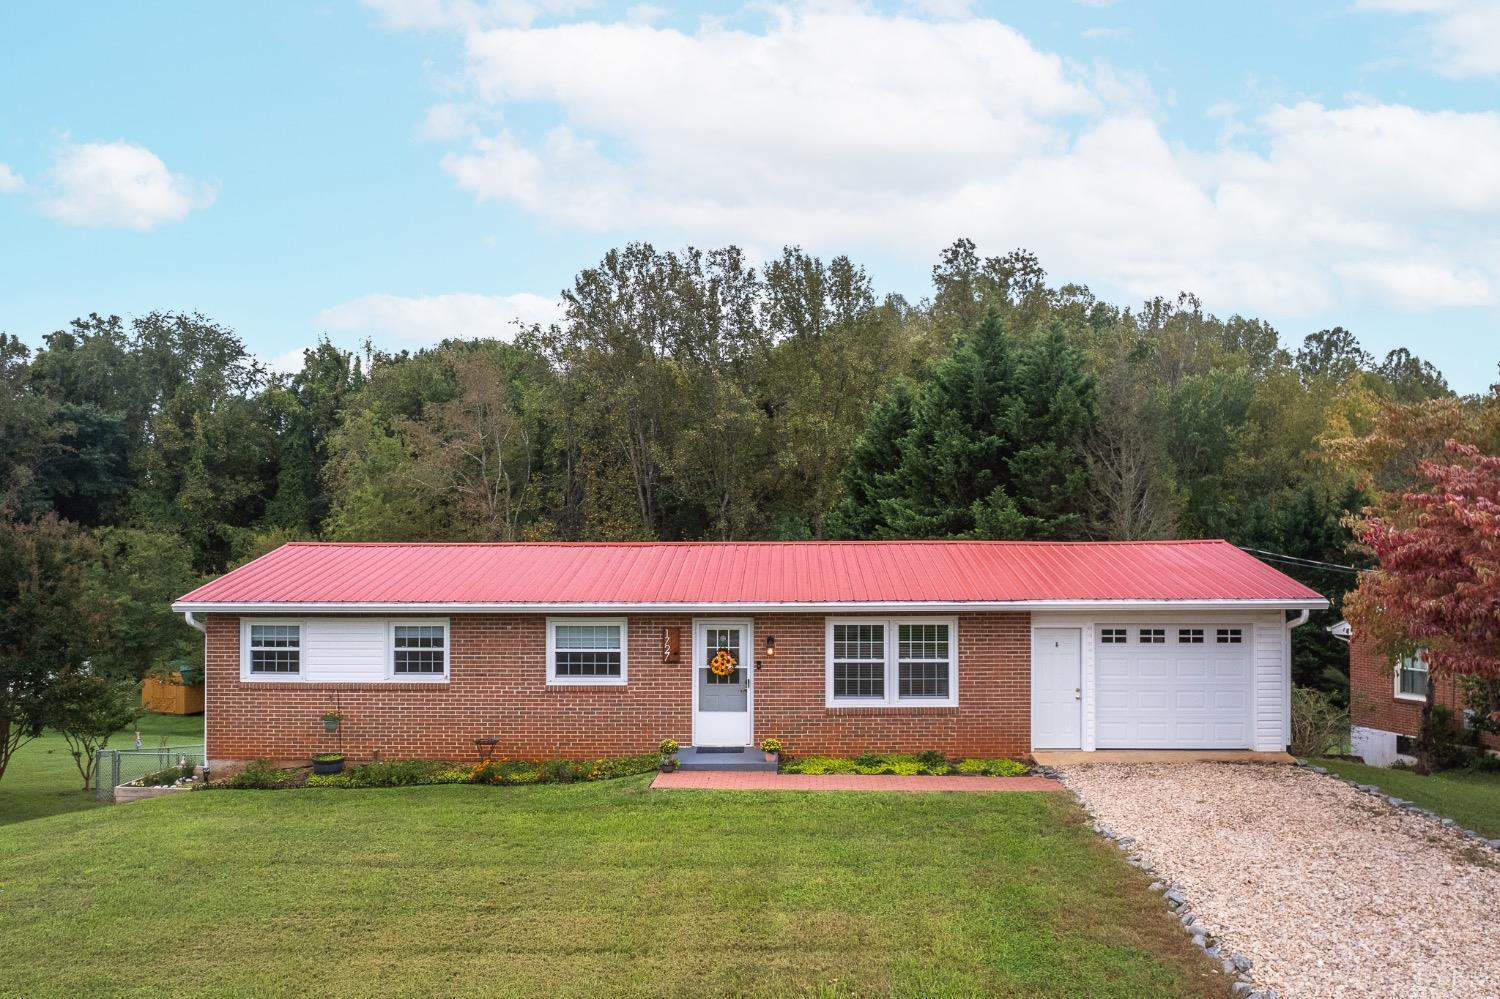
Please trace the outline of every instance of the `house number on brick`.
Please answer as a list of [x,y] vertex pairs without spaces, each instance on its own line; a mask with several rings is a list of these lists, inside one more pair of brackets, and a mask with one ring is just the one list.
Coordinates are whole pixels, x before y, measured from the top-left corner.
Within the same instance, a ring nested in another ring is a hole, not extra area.
[[662,630],[662,662],[667,663],[676,663],[680,661],[681,638],[681,630],[679,626],[665,626]]

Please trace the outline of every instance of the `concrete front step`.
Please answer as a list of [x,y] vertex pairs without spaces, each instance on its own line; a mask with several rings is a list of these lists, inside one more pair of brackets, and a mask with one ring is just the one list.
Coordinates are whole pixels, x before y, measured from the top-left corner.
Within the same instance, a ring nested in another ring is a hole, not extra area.
[[681,771],[724,771],[746,773],[758,772],[773,773],[778,769],[778,763],[766,761],[764,754],[759,748],[747,747],[741,751],[725,750],[704,751],[695,747],[683,747],[676,753]]

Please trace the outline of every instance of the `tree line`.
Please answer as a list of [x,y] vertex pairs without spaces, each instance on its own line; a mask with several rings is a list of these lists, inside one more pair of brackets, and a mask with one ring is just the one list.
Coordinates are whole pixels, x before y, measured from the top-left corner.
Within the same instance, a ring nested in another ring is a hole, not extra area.
[[[1342,327],[1311,332],[1293,350],[1261,319],[1214,316],[1189,293],[1124,307],[1099,300],[1084,285],[1053,285],[1032,253],[986,256],[962,239],[940,253],[926,299],[879,293],[865,270],[844,255],[826,261],[794,247],[755,267],[738,248],[667,251],[637,242],[609,252],[563,292],[560,321],[513,330],[475,330],[423,350],[349,352],[320,341],[294,374],[270,374],[228,327],[198,314],[90,315],[49,334],[34,352],[17,337],[0,335],[0,510],[11,556],[0,555],[7,609],[38,572],[38,545],[78,564],[74,614],[99,623],[89,662],[96,671],[129,678],[199,654],[197,637],[165,608],[172,597],[289,539],[413,540],[942,538],[1131,539],[1210,536],[1307,560],[1359,565],[1348,523],[1381,484],[1369,457],[1337,442],[1367,439],[1391,411],[1440,403],[1466,411],[1494,399],[1456,398],[1437,369],[1405,349],[1374,358]],[[1343,650],[1312,628],[1299,630],[1298,681],[1337,691],[1347,678]],[[4,609],[0,653],[11,664],[27,657],[26,616]],[[1335,571],[1280,565],[1337,600],[1352,579]]]

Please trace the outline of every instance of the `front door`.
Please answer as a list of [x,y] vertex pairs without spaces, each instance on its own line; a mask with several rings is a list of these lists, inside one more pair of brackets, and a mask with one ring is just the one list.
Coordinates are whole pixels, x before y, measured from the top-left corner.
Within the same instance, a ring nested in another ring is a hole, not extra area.
[[1036,628],[1033,635],[1032,669],[1032,746],[1036,749],[1081,749],[1082,723],[1081,656],[1082,649],[1081,632],[1079,628]]
[[695,746],[747,746],[753,737],[751,717],[754,649],[750,623],[746,621],[701,620],[695,622],[693,647],[694,687],[693,741]]

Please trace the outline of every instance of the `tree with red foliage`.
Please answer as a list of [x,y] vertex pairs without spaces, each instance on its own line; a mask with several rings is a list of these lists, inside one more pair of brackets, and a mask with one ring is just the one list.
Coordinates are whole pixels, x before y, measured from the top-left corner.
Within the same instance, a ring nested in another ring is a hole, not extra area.
[[1472,676],[1500,680],[1500,456],[1486,455],[1474,446],[1449,440],[1443,458],[1419,462],[1423,488],[1386,497],[1380,515],[1369,515],[1355,526],[1359,539],[1373,550],[1380,567],[1364,575],[1345,607],[1350,621],[1383,652],[1396,657],[1422,648],[1430,673],[1418,750],[1418,770],[1429,771],[1435,682],[1442,677]]

